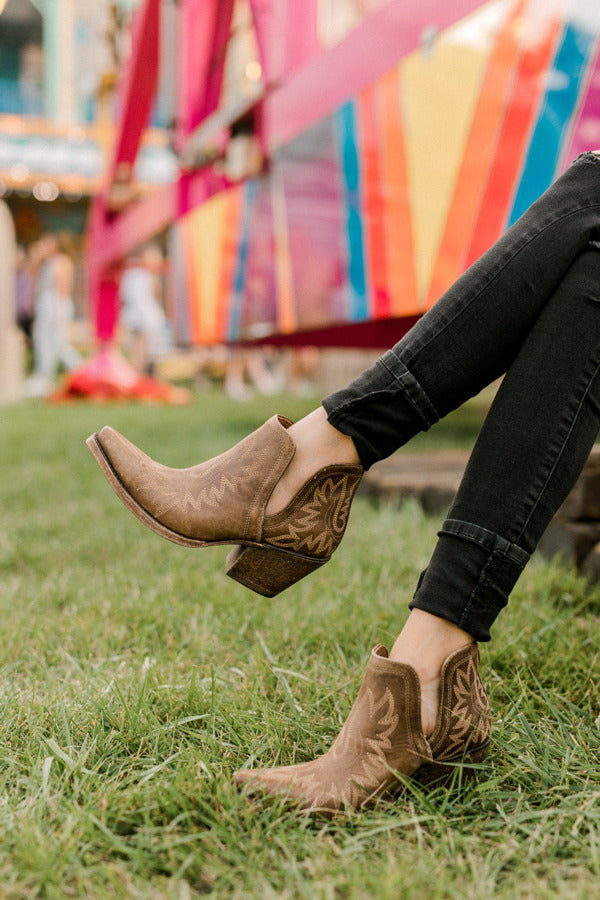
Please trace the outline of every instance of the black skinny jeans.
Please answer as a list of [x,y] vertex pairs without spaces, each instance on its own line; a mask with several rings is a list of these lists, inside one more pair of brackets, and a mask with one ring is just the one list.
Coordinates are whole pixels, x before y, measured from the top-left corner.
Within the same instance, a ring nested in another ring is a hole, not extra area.
[[501,375],[505,375],[478,438],[457,495],[442,528],[429,566],[422,575],[410,607],[422,609],[456,624],[478,641],[490,640],[490,628],[551,519],[579,476],[600,427],[600,245],[592,243],[600,237],[600,157],[590,152],[581,156],[478,261],[469,268],[403,339],[347,387],[323,400],[330,424],[353,439],[364,468],[392,453]]

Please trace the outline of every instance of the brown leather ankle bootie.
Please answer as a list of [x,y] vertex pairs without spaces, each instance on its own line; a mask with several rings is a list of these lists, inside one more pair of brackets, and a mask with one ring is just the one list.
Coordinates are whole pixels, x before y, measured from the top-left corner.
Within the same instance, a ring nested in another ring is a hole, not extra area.
[[389,659],[386,648],[379,644],[372,651],[361,688],[347,720],[331,747],[324,755],[313,761],[292,766],[239,771],[234,775],[238,786],[247,785],[249,792],[286,797],[302,808],[329,813],[350,808],[357,809],[373,803],[376,798],[399,787],[401,783],[399,775],[408,775],[426,783],[451,774],[457,763],[467,764],[481,761],[490,742],[491,719],[488,699],[478,672],[479,653],[475,642],[449,655],[441,670],[440,705],[435,732],[428,738],[423,734],[420,707],[421,703],[419,678],[413,667]]
[[176,543],[190,547],[202,547],[221,544],[235,544],[226,561],[226,574],[261,594],[274,596],[329,560],[345,532],[351,503],[364,471],[360,465],[333,465],[323,468],[310,478],[285,509],[275,515],[265,516],[265,510],[273,490],[295,453],[295,446],[287,431],[292,422],[284,417],[274,416],[258,429],[228,451],[207,462],[185,469],[169,468],[154,461],[109,426],[88,438],[87,443],[116,494],[132,513],[156,533]]

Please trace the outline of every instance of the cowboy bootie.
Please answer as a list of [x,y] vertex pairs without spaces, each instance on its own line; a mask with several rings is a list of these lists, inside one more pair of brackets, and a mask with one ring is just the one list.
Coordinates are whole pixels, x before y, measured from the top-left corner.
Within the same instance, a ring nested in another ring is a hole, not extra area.
[[361,688],[347,720],[331,747],[324,755],[313,761],[292,766],[239,771],[234,775],[238,786],[247,785],[251,793],[283,796],[303,808],[329,813],[350,808],[357,809],[373,803],[376,798],[400,787],[402,774],[427,782],[452,773],[456,763],[468,764],[481,761],[490,742],[491,719],[488,699],[478,672],[479,655],[477,645],[473,643],[449,655],[442,667],[440,688],[440,704],[435,732],[428,738],[424,735],[421,724],[420,682],[412,666],[389,659],[386,648],[379,644],[372,651]]
[[226,570],[229,576],[265,596],[274,596],[328,561],[340,542],[345,530],[351,504],[363,472],[360,465],[330,465],[315,473],[281,512],[270,516],[264,514],[272,491],[295,454],[295,444],[286,431],[292,423],[283,417],[275,416],[228,451],[207,462],[185,469],[169,468],[154,461],[110,426],[88,438],[87,443],[116,494],[132,513],[156,533],[176,543],[190,547],[229,544],[235,545],[227,557]]

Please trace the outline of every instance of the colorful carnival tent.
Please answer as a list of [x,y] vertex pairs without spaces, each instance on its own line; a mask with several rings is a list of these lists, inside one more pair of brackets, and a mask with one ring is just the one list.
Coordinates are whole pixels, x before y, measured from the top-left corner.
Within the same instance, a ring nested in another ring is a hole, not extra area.
[[[252,341],[388,346],[502,233],[580,151],[600,145],[600,4],[595,0],[500,0],[483,4],[467,0],[394,0],[361,4],[368,14],[338,42],[328,46],[318,30],[324,0],[248,0],[255,30],[261,82],[254,96],[229,108],[221,105],[223,69],[235,0],[180,0],[167,24],[158,0],[145,0],[138,14],[131,63],[122,86],[118,134],[106,189],[96,197],[90,230],[90,258],[98,338],[110,341],[117,316],[116,293],[118,266],[128,252],[161,229],[170,228],[173,283],[173,316],[178,338],[185,344]],[[176,181],[143,200],[127,202],[133,164],[157,84],[161,25],[177,46],[175,145],[182,165]],[[227,167],[228,152],[240,138],[258,143],[264,165],[257,175],[236,179]]]

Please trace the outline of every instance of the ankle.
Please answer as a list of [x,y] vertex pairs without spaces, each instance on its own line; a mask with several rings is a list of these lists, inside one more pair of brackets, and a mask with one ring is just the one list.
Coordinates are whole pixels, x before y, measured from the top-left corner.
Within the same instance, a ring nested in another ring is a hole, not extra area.
[[319,407],[292,425],[288,431],[296,446],[296,457],[292,462],[306,458],[314,461],[315,470],[331,464],[338,464],[359,465],[360,461],[353,440],[348,436],[339,431],[329,423],[326,409]]
[[319,470],[329,465],[361,465],[353,440],[332,427],[327,420],[327,414],[323,407],[319,407],[302,419],[290,426],[288,433],[294,442],[296,450],[291,462],[274,489],[266,509],[266,515],[274,515],[286,506],[306,481]]
[[448,621],[415,608],[411,613],[404,627],[398,636],[390,652],[390,659],[408,664],[416,671],[421,687],[421,707],[422,725],[425,736],[430,736],[435,729],[437,722],[441,670],[445,661],[452,653],[473,642],[472,637]]
[[402,630],[396,639],[390,653],[390,658],[410,664],[427,679],[438,677],[444,662],[448,656],[457,650],[472,643],[472,637],[449,621],[419,609],[413,609]]

